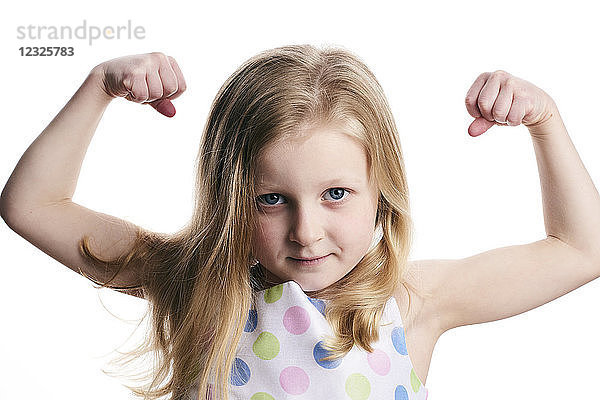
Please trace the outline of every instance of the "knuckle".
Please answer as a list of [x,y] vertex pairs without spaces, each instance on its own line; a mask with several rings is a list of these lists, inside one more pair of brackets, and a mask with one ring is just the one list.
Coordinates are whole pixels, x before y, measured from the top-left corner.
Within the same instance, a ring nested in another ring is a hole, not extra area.
[[167,66],[170,64],[169,61],[169,57],[163,53],[159,53],[158,60],[162,66]]
[[171,66],[176,73],[181,72],[179,66],[177,62],[173,57],[169,56],[167,57],[168,61]]
[[145,76],[146,72],[146,68],[142,67],[144,66],[137,65],[132,68],[130,73],[133,77],[137,77],[136,78]]
[[512,89],[516,88],[517,84],[516,79],[513,77],[508,77],[505,82],[504,85],[505,86],[508,88]]
[[143,63],[143,68],[146,70],[150,70],[156,68],[157,63],[155,59],[152,57],[145,59]]
[[513,91],[514,96],[519,98],[522,99],[526,97],[526,93],[527,93],[526,89],[520,86],[518,86],[514,88],[514,93]]

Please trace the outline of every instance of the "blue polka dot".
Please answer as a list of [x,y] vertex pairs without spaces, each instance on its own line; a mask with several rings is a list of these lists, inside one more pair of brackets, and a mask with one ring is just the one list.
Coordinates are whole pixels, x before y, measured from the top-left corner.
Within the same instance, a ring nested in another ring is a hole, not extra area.
[[331,369],[336,368],[342,362],[341,358],[330,360],[321,360],[321,359],[330,355],[331,354],[323,346],[323,341],[319,341],[315,346],[313,350],[313,356],[317,364],[324,368]]
[[308,298],[310,301],[317,309],[322,315],[325,315],[325,309],[326,305],[324,301],[319,299],[316,299],[308,297]]
[[230,382],[233,385],[238,386],[242,386],[246,384],[249,380],[251,376],[251,372],[247,364],[243,360],[239,358],[235,358],[234,364],[231,371]]
[[251,332],[255,330],[257,325],[257,311],[254,309],[250,309],[248,312],[248,316],[244,330],[246,332]]
[[404,331],[402,327],[395,327],[392,331],[391,336],[392,342],[394,347],[397,352],[403,355],[408,355],[406,344]]
[[403,385],[398,385],[395,390],[394,396],[394,400],[408,400],[409,398],[408,393],[406,389]]

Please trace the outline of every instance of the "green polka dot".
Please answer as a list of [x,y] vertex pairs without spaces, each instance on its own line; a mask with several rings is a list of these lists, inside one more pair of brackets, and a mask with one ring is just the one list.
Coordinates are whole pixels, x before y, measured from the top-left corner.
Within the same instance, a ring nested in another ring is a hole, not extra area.
[[274,397],[264,392],[258,392],[251,396],[250,400],[275,400]]
[[414,370],[415,369],[411,369],[410,380],[412,389],[415,393],[419,391],[421,384],[421,383]]
[[279,284],[279,285],[274,286],[266,290],[264,294],[264,299],[266,303],[273,303],[279,300],[282,296],[283,288],[283,284]]
[[269,332],[263,331],[257,338],[253,345],[253,351],[255,355],[264,360],[270,360],[277,356],[280,350],[280,344],[276,336]]
[[345,390],[348,396],[353,400],[366,400],[369,396],[371,391],[370,384],[367,378],[363,375],[359,373],[354,373],[347,378],[345,386]]

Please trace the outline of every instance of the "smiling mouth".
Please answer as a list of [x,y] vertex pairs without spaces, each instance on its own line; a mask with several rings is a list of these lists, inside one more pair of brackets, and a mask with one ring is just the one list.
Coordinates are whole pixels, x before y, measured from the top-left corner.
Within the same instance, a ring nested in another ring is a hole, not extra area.
[[295,260],[302,261],[311,261],[323,258],[328,256],[330,254],[326,254],[328,255],[318,257],[306,258],[299,258],[289,257]]
[[291,260],[298,265],[307,267],[310,266],[315,266],[320,265],[326,261],[331,254],[327,254],[327,255],[320,257],[309,259],[296,259],[298,258],[289,257],[290,261]]

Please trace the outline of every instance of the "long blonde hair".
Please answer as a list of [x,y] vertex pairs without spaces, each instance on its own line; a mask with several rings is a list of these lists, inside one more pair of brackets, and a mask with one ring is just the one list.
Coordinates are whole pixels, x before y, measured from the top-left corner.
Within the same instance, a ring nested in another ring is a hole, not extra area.
[[[120,267],[110,280],[99,285],[119,290],[138,290],[147,301],[152,318],[151,329],[144,342],[136,349],[118,358],[126,363],[148,352],[155,355],[154,367],[145,375],[150,382],[142,386],[126,386],[137,395],[148,400],[171,394],[170,399],[185,399],[197,392],[201,400],[208,397],[228,399],[228,382],[254,291],[267,288],[261,264],[253,265],[252,240],[258,213],[255,189],[256,163],[266,147],[297,134],[300,127],[320,123],[337,123],[361,142],[367,155],[371,179],[375,180],[379,193],[375,225],[381,229],[382,237],[346,276],[323,290],[307,292],[310,296],[329,300],[326,311],[334,336],[324,342],[331,359],[345,355],[355,344],[370,352],[372,343],[378,340],[378,325],[386,301],[394,294],[399,283],[418,292],[403,279],[413,235],[405,170],[397,129],[383,90],[365,63],[350,51],[339,47],[316,47],[312,45],[290,45],[263,51],[243,63],[223,84],[212,103],[196,160],[195,199],[192,218],[182,229],[170,235],[138,231],[135,245],[128,253],[115,260],[101,260],[93,254],[85,236],[81,242],[81,252],[94,262]],[[108,285],[122,269],[143,266],[142,284],[128,288]],[[214,377],[216,385],[209,384]]]

